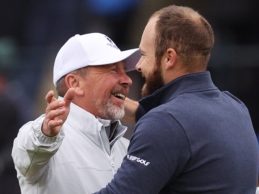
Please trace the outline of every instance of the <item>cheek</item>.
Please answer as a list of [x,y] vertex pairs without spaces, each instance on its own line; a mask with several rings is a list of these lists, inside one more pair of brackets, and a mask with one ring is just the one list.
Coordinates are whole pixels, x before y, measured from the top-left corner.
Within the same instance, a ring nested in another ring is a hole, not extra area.
[[154,73],[155,69],[156,69],[156,65],[154,61],[153,60],[149,60],[148,63],[148,65],[146,69],[146,75],[149,76]]
[[95,88],[94,89],[96,96],[96,98],[106,98],[110,97],[112,91],[115,85],[112,80],[113,79],[108,79],[101,81],[96,84],[94,84]]
[[153,57],[149,57],[147,60],[148,66],[151,68],[149,69],[153,69],[155,67],[156,63],[155,58]]
[[93,105],[97,107],[102,109],[103,105],[107,103],[107,102],[110,97],[110,93],[106,90],[102,88],[96,88],[98,87],[94,88],[90,94],[90,96],[91,100],[90,99],[86,99],[92,102]]

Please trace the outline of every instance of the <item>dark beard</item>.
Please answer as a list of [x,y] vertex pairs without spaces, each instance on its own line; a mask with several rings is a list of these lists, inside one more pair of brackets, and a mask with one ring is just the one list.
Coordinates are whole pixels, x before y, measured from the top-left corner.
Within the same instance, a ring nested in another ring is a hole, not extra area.
[[151,94],[155,91],[160,88],[164,85],[161,73],[160,66],[157,65],[157,67],[150,76],[146,78],[144,85],[142,88],[142,97],[143,97],[147,96]]

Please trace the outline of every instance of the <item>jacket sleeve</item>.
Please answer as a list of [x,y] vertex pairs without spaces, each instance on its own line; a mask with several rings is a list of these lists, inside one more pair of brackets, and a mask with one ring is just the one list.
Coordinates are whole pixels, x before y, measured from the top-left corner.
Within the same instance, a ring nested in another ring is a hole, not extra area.
[[57,136],[53,137],[48,137],[43,134],[41,130],[41,127],[44,119],[44,115],[43,115],[33,121],[31,121],[22,126],[18,133],[18,134],[14,141],[12,151],[12,156],[16,170],[18,175],[26,177],[26,180],[32,183],[36,181],[41,177],[48,167],[48,162],[50,159],[56,152],[61,144],[65,134],[61,131]]
[[179,174],[190,157],[190,149],[189,144],[182,127],[173,116],[170,115],[165,112],[149,112],[142,117],[137,124],[128,149],[128,154],[124,159],[120,169],[119,169],[111,182],[103,189],[96,193],[97,194],[143,194],[156,194],[163,190],[165,186]]

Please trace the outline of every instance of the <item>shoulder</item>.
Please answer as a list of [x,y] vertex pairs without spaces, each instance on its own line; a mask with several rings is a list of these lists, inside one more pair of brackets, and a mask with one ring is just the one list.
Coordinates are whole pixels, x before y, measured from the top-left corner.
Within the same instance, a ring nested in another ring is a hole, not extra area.
[[156,128],[156,127],[160,129],[163,128],[181,128],[181,124],[180,124],[178,119],[178,115],[184,112],[186,112],[183,103],[180,102],[183,100],[175,99],[168,102],[154,108],[149,111],[142,116],[138,121],[136,125],[136,127],[149,127]]
[[163,140],[165,144],[167,140],[169,144],[172,143],[173,138],[176,142],[181,140],[186,139],[184,130],[182,126],[174,115],[171,111],[164,107],[160,107],[152,110],[145,114],[137,123],[135,127],[133,141],[135,137],[136,138],[146,142],[153,141],[152,143],[156,142],[158,144],[162,143],[161,140]]
[[134,133],[131,139],[128,151],[129,155],[138,156],[136,157],[147,159],[153,163],[156,163],[159,167],[159,163],[161,166],[161,158],[165,158],[165,165],[169,165],[175,163],[180,157],[184,162],[189,158],[191,153],[190,148],[189,141],[186,135],[184,130],[181,125],[173,115],[165,109],[156,109],[151,111],[147,113],[137,122]]
[[248,110],[244,102],[234,95],[228,91],[223,91],[223,95],[224,93],[226,97],[227,96],[233,103],[235,103],[240,106],[246,110]]

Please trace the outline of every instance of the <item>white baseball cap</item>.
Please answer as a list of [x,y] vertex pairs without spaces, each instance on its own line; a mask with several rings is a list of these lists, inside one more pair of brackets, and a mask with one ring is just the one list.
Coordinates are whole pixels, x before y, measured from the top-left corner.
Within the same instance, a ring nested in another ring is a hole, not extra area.
[[103,34],[99,33],[90,33],[88,34],[80,35],[78,34],[72,37],[62,46],[57,55],[55,60],[53,74],[53,82],[55,86],[58,80],[65,75],[73,71],[87,66],[91,66],[106,65],[126,60],[125,61],[125,67],[126,71],[131,71],[135,69],[135,66],[138,61],[140,57],[139,49],[138,48],[122,51],[118,48],[114,42],[107,36]]

